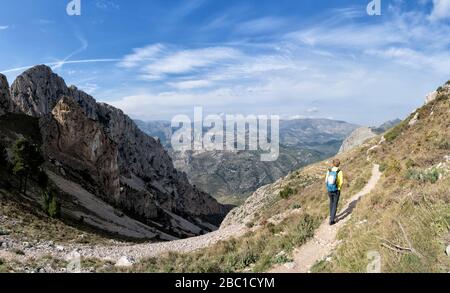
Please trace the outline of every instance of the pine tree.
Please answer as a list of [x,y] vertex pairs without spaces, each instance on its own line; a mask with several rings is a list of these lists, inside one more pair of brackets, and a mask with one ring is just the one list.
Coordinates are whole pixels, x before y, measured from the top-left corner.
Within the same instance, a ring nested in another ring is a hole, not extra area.
[[26,193],[27,189],[27,182],[29,178],[34,174],[36,174],[40,171],[38,167],[43,164],[44,160],[37,146],[31,143],[25,139],[18,139],[15,143],[13,147],[13,174],[19,177],[20,181],[20,186],[19,188],[21,192]]

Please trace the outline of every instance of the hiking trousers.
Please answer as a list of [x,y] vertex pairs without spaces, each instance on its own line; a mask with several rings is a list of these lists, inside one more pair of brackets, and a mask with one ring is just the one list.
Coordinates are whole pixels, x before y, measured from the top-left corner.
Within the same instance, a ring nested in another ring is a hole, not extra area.
[[330,223],[334,223],[336,219],[337,210],[340,196],[340,191],[336,191],[334,192],[330,192],[328,193],[330,200]]

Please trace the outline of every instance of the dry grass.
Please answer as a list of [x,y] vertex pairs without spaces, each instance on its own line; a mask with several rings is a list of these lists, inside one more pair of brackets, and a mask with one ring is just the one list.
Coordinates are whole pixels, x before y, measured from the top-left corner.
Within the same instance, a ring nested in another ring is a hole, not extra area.
[[433,170],[434,166],[444,160],[444,156],[450,154],[444,141],[450,137],[450,107],[448,97],[442,97],[419,110],[419,121],[413,126],[404,123],[394,130],[393,138],[373,153],[376,161],[381,163],[384,174],[376,190],[364,198],[355,210],[352,219],[339,233],[339,237],[343,242],[333,255],[332,262],[319,262],[313,269],[317,272],[365,272],[369,261],[367,254],[371,251],[377,251],[381,256],[382,272],[448,272],[450,268],[450,259],[445,253],[446,246],[450,244],[450,177],[442,175],[437,181],[434,173],[432,180],[425,180],[419,176],[410,176],[412,170]]

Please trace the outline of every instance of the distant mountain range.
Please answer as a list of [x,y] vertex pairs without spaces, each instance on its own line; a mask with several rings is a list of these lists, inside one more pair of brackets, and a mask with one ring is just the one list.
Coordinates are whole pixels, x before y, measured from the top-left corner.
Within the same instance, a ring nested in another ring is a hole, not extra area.
[[233,152],[221,151],[197,152],[193,151],[183,152],[175,152],[171,146],[172,127],[170,121],[134,121],[147,134],[159,139],[172,158],[177,169],[186,173],[191,183],[220,200],[221,202],[237,204],[241,203],[244,199],[261,186],[272,183],[292,171],[334,155],[337,153],[342,143],[358,126],[347,122],[324,119],[300,119],[296,120],[286,120],[280,121],[280,157],[274,162],[261,162],[259,152],[243,151]]

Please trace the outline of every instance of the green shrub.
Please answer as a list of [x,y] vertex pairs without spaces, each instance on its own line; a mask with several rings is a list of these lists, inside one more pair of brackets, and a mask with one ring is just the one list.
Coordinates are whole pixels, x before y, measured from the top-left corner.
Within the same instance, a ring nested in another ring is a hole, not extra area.
[[[409,120],[405,120],[401,122],[401,123],[394,127],[385,134],[384,136],[387,142],[391,142],[401,135],[401,134],[406,127],[409,126],[406,124],[410,121]],[[412,115],[414,115],[413,113]]]
[[301,207],[301,205],[299,204],[294,204],[292,207],[292,209],[297,210],[295,209],[300,209]]
[[385,137],[386,141],[391,142],[397,138],[401,133],[401,130],[397,127],[394,128],[386,133],[384,137]]
[[246,225],[247,228],[251,228],[254,227],[254,222],[250,221],[251,222],[247,222]]
[[287,199],[291,197],[295,192],[290,186],[286,186],[281,192],[280,190],[280,194],[279,194],[282,199]]
[[48,215],[53,218],[58,218],[60,214],[60,207],[58,202],[57,201],[56,197],[53,197],[50,202],[49,204],[48,211]]
[[52,218],[58,218],[60,215],[60,206],[57,200],[57,197],[53,191],[48,190],[42,193],[41,203],[42,207],[42,208],[45,213]]
[[316,218],[307,214],[303,216],[299,223],[295,226],[295,228],[293,232],[294,239],[293,243],[296,247],[304,244],[310,237],[314,236],[314,232],[317,226],[318,226],[318,222]]
[[415,161],[409,158],[405,164],[407,169],[409,169],[416,166],[416,163],[414,162]]
[[432,183],[432,184],[436,183],[439,179],[440,175],[442,172],[442,170],[434,167],[432,169],[426,170],[408,169],[405,177],[410,180],[414,180],[425,183],[428,182]]
[[441,150],[450,150],[450,140],[443,138],[441,140],[436,143],[436,147]]
[[400,172],[402,169],[400,162],[395,159],[390,159],[390,160],[382,162],[380,165],[379,170],[381,172],[391,173]]
[[274,264],[283,264],[294,261],[285,254],[280,254],[276,256],[275,257],[273,261]]
[[387,164],[386,162],[382,162],[379,166],[379,170],[380,172],[384,172],[387,168]]

